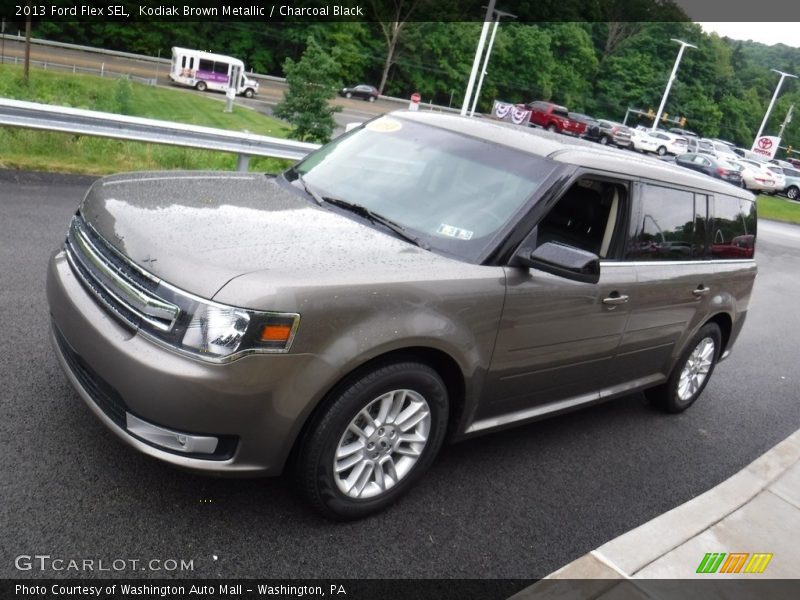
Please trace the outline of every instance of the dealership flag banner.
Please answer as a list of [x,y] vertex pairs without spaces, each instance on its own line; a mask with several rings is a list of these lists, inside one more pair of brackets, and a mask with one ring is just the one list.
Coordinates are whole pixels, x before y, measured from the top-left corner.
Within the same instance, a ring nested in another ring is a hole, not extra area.
[[492,116],[502,120],[509,121],[518,125],[527,124],[530,118],[531,111],[529,110],[517,108],[514,104],[507,103],[496,100],[495,99],[492,111]]
[[762,136],[756,139],[752,147],[752,152],[753,152],[765,158],[770,160],[774,158],[780,144],[781,138],[774,136]]

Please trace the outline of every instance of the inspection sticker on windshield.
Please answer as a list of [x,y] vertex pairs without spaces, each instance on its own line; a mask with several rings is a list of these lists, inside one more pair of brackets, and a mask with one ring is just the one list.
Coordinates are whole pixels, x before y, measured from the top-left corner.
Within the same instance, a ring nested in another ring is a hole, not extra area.
[[445,224],[441,224],[437,229],[437,233],[445,236],[463,240],[470,240],[473,236],[473,231],[463,229]]
[[372,131],[389,133],[397,131],[402,128],[402,123],[397,120],[386,117],[380,118],[370,122],[365,125],[365,129]]

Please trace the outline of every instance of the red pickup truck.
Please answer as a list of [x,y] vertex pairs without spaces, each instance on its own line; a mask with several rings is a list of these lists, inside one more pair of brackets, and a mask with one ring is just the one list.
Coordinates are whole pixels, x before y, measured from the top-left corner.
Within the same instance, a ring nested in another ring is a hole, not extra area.
[[530,122],[551,131],[579,136],[586,130],[586,123],[570,120],[567,108],[553,103],[541,101],[534,101],[525,105],[526,109],[531,111]]

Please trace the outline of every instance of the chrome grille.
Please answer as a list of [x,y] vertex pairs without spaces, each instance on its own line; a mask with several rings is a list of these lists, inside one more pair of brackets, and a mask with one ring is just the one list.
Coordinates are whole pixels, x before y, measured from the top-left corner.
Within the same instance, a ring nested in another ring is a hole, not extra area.
[[159,297],[156,293],[161,281],[136,265],[115,249],[85,223],[80,215],[76,215],[72,221],[65,245],[67,258],[76,275],[99,302],[115,316],[135,328],[145,324],[160,331],[168,332],[172,330],[180,313],[179,307]]

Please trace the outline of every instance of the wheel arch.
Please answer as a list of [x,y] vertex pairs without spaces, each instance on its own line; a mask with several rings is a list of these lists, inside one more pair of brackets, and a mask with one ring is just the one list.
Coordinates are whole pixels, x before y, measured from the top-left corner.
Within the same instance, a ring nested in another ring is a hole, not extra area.
[[716,323],[720,329],[722,340],[722,346],[720,350],[720,356],[726,351],[730,339],[733,326],[733,321],[730,315],[724,312],[721,312],[714,315],[705,321],[701,327],[709,323]]
[[293,465],[310,429],[319,417],[334,400],[337,394],[353,381],[367,372],[387,364],[406,361],[419,363],[429,366],[441,377],[448,392],[449,408],[446,440],[455,433],[462,419],[466,405],[466,378],[461,367],[453,357],[443,350],[427,346],[410,346],[390,350],[367,360],[351,369],[330,386],[306,417],[292,443],[284,465],[284,470]]

